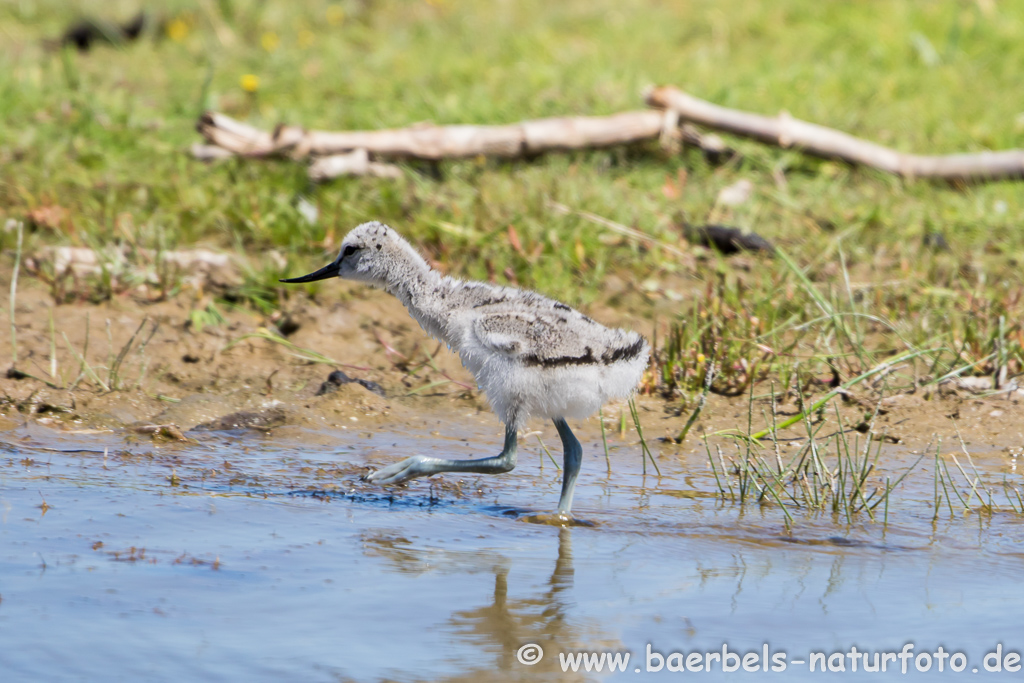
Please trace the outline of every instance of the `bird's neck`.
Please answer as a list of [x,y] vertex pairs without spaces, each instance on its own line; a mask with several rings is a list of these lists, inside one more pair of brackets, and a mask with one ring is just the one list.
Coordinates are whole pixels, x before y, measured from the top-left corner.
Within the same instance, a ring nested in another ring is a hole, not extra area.
[[426,331],[436,338],[445,340],[446,314],[445,299],[439,295],[448,291],[447,278],[434,270],[417,254],[417,258],[404,263],[399,272],[390,273],[385,283],[385,289],[399,300]]

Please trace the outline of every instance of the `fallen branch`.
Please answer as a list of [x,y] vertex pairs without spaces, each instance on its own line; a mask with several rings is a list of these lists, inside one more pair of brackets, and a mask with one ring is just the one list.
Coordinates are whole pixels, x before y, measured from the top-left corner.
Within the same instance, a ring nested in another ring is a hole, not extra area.
[[679,142],[701,149],[709,159],[716,162],[734,154],[716,135],[698,131],[692,123],[786,148],[795,148],[809,154],[870,167],[901,176],[953,180],[984,180],[1024,177],[1024,150],[933,156],[906,154],[833,129],[792,118],[786,113],[770,117],[718,106],[670,86],[651,89],[644,98],[655,110],[626,112],[604,117],[564,117],[530,120],[508,125],[443,125],[423,124],[397,129],[333,132],[308,130],[292,125],[280,125],[269,133],[216,112],[205,112],[196,127],[209,144],[192,146],[192,155],[206,161],[233,155],[256,158],[282,156],[298,159],[316,157],[308,173],[317,182],[342,175],[367,175],[392,179],[401,176],[400,168],[383,163],[379,159],[414,159],[431,161],[482,156],[518,159],[548,152],[609,147],[656,139],[669,150]]
[[202,115],[197,126],[199,132],[211,143],[243,156],[285,155],[300,158],[310,155],[333,155],[364,149],[371,157],[435,160],[481,156],[517,157],[549,151],[611,146],[655,138],[660,136],[665,115],[656,111],[636,111],[605,117],[572,117],[531,120],[509,125],[462,125],[438,126],[427,124],[398,129],[338,132],[308,131],[296,126],[279,125],[271,134],[217,113],[207,112]]
[[792,147],[813,155],[871,167],[903,177],[934,178],[950,180],[986,180],[1024,177],[1024,149],[939,156],[926,156],[902,153],[833,129],[795,119],[785,113],[771,117],[725,108],[695,97],[671,86],[652,88],[645,96],[646,104],[657,108],[675,112],[679,119],[786,148]]
[[509,158],[529,157],[546,152],[608,147],[658,139],[665,145],[673,145],[677,140],[702,150],[713,161],[733,153],[717,135],[698,132],[692,125],[678,129],[678,118],[671,112],[645,110],[600,117],[565,117],[530,120],[508,125],[462,125],[440,126],[424,124],[398,129],[341,132],[309,131],[297,126],[280,125],[272,132],[263,131],[219,113],[207,112],[198,119],[197,130],[209,144],[192,146],[191,153],[196,158],[207,161],[234,155],[253,158],[283,156],[298,159],[316,157],[309,171],[311,179],[319,181],[343,175],[367,175],[392,178],[400,175],[400,168],[375,161],[381,159],[414,159],[431,161],[482,156]]

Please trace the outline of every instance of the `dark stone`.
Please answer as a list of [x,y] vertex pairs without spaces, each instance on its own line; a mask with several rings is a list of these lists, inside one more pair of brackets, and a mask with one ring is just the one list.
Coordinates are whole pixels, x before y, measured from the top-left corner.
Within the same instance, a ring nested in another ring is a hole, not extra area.
[[301,325],[295,318],[290,315],[285,315],[276,323],[276,327],[282,335],[286,337],[290,336],[300,329]]
[[709,248],[714,248],[724,255],[731,255],[745,251],[754,252],[774,253],[775,248],[769,241],[753,232],[746,232],[738,228],[716,225],[694,226],[684,222],[681,228],[686,239],[692,243]]
[[335,392],[343,385],[354,382],[362,386],[369,391],[384,397],[386,396],[384,389],[377,383],[369,380],[352,378],[340,370],[337,370],[332,372],[322,384],[316,395],[320,396]]
[[36,407],[35,414],[58,413],[71,413],[72,409],[67,407],[46,403],[41,403]]
[[72,45],[82,52],[90,50],[94,43],[120,44],[136,40],[141,34],[146,24],[146,13],[140,12],[134,18],[122,25],[103,20],[88,18],[82,19],[68,27],[62,35],[59,42],[64,45]]

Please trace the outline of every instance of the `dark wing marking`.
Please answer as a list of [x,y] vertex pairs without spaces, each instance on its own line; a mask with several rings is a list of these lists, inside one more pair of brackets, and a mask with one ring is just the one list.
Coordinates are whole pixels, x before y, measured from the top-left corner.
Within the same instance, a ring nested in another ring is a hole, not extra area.
[[646,343],[640,335],[610,330],[590,321],[573,329],[564,318],[524,312],[509,312],[505,311],[481,315],[472,325],[472,333],[480,345],[495,352],[515,358],[527,366],[542,367],[560,367],[576,365],[605,365],[637,359],[646,350]]

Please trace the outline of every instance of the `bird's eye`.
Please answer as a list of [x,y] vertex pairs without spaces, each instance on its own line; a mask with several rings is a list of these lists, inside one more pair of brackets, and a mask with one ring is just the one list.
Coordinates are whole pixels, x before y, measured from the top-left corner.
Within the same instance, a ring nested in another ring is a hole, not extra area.
[[344,250],[342,256],[344,258],[349,256],[357,252],[361,248],[354,245],[348,245]]

